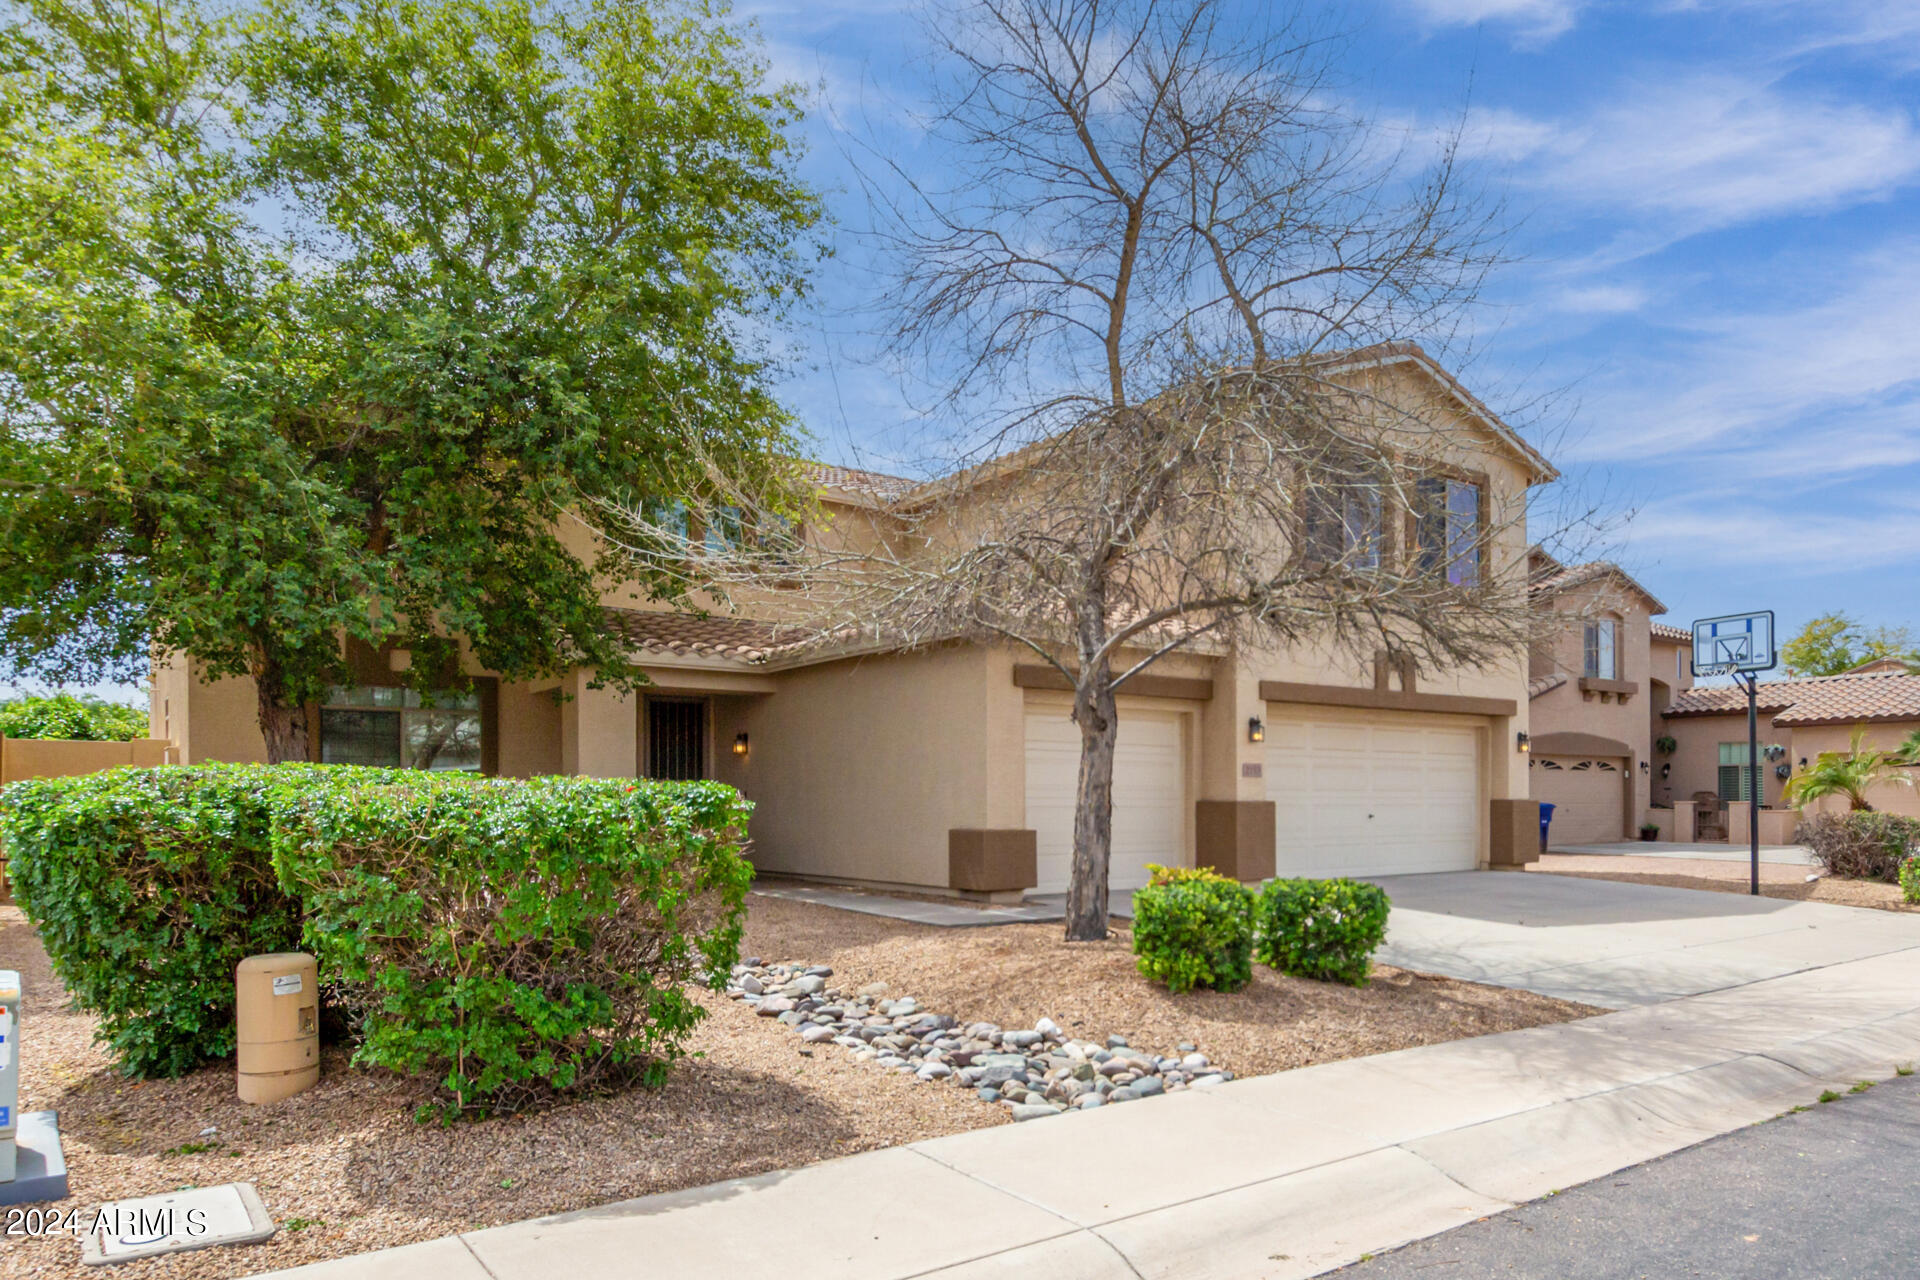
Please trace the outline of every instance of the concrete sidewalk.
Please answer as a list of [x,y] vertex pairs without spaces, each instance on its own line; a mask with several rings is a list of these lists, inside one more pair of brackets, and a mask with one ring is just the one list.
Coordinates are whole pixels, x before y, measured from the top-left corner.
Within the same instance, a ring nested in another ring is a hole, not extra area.
[[[1724,861],[1748,863],[1752,853],[1748,846],[1703,842],[1622,842],[1552,845],[1549,851],[1553,853],[1610,856],[1651,857],[1684,860]],[[1806,845],[1762,845],[1759,851],[1761,863],[1818,868],[1821,864]]]
[[753,1279],[940,1277],[1158,1278],[1307,1276],[1810,1103],[1823,1087],[1892,1076],[1897,1065],[1920,1059],[1920,949],[1905,949],[1586,1020],[1333,1063],[1111,1108],[980,1130],[785,1172],[630,1201],[276,1274],[311,1280],[397,1280],[430,1273],[438,1280],[611,1280],[633,1276]]

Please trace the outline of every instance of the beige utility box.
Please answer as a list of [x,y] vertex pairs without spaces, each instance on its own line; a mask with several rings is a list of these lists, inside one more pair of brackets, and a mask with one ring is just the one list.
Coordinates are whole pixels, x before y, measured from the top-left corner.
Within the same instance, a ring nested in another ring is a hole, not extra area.
[[238,1091],[241,1101],[255,1104],[279,1101],[313,1086],[319,1078],[317,963],[306,953],[277,953],[247,957],[236,968],[236,1004]]

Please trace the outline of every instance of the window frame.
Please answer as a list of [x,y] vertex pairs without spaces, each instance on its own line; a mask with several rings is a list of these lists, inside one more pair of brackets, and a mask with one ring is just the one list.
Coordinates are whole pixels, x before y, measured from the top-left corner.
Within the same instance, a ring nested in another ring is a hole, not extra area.
[[[477,776],[498,777],[498,679],[486,676],[466,676],[475,697],[480,718],[480,766]],[[308,760],[319,764],[323,758],[322,717],[327,709],[352,710],[360,708],[323,701],[306,703],[308,726]],[[352,673],[346,688],[411,689],[393,673],[359,670]],[[404,711],[432,711],[436,708],[409,708],[395,706],[391,708],[364,708],[368,710],[391,711],[401,716],[404,734]],[[404,736],[402,742],[404,760]]]
[[[1478,590],[1484,587],[1488,576],[1491,557],[1491,476],[1487,473],[1425,459],[1410,459],[1409,464],[1415,473],[1413,483],[1413,509],[1407,512],[1404,527],[1409,571],[1424,573],[1436,571],[1444,575],[1453,559],[1447,544],[1452,540],[1446,523],[1451,513],[1450,486],[1455,483],[1473,486],[1477,495],[1474,513],[1477,528],[1472,542],[1474,577],[1473,584],[1448,583],[1462,590]],[[1435,562],[1430,566],[1424,562],[1429,552],[1421,532],[1425,509],[1422,496],[1428,485],[1437,482],[1441,487],[1439,512],[1442,531],[1442,545],[1435,553]]]
[[1588,679],[1620,680],[1619,642],[1620,620],[1611,617],[1587,619],[1583,631],[1582,675]]
[[[1723,803],[1753,800],[1749,793],[1752,786],[1753,776],[1752,761],[1749,757],[1748,744],[1745,740],[1719,743],[1719,753],[1716,777],[1716,791]],[[1730,768],[1737,770],[1734,794],[1728,794],[1725,784],[1725,771]],[[1730,751],[1742,759],[1729,760]]]

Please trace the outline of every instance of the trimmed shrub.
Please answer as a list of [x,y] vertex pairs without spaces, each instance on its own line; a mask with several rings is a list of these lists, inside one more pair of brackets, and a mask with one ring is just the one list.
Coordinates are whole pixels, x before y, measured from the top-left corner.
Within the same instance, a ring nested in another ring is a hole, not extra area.
[[1257,908],[1256,957],[1264,964],[1290,975],[1362,986],[1367,984],[1372,955],[1384,938],[1390,904],[1387,893],[1374,884],[1344,879],[1279,879],[1268,882],[1261,891]]
[[750,866],[739,853],[750,807],[732,788],[713,783],[664,784],[546,777],[527,782],[455,781],[414,774],[405,786],[351,784],[302,798],[284,812],[273,841],[281,885],[306,905],[306,941],[327,973],[360,993],[361,1038],[356,1063],[436,1077],[440,1098],[422,1113],[451,1117],[518,1110],[560,1093],[636,1079],[657,1084],[705,1011],[685,988],[697,976],[719,984],[737,958]]
[[[276,883],[269,839],[270,814],[277,791],[311,787],[339,772],[316,766],[229,766],[118,769],[92,775],[23,781],[0,791],[0,836],[7,848],[16,899],[34,922],[55,971],[81,1006],[100,1016],[100,1035],[126,1074],[172,1077],[234,1052],[233,977],[237,961],[251,954],[292,949],[301,937],[298,905]],[[383,777],[387,770],[351,771]]]
[[1140,974],[1165,984],[1175,994],[1200,986],[1232,992],[1250,981],[1253,937],[1253,895],[1244,885],[1206,869],[1150,867],[1152,881],[1133,895],[1134,926],[1133,945]]
[[1911,904],[1920,904],[1920,856],[1910,856],[1900,865],[1899,882],[1904,900]]
[[1841,877],[1876,880],[1888,883],[1900,882],[1903,863],[1920,848],[1920,820],[1876,811],[1851,811],[1842,813],[1820,814],[1805,818],[1797,834],[1801,842],[1807,844],[1828,874]]

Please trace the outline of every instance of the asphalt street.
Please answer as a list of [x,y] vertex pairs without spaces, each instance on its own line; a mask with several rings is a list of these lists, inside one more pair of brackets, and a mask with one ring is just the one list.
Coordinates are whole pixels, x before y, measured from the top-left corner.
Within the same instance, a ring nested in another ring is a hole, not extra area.
[[1481,1277],[1527,1277],[1542,1280],[1622,1280],[1712,1277],[1716,1280],[1909,1280],[1920,1275],[1920,1075],[1901,1078],[1754,1126],[1413,1244],[1336,1272],[1345,1280],[1474,1280]]

